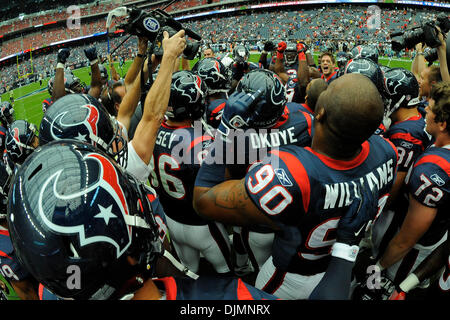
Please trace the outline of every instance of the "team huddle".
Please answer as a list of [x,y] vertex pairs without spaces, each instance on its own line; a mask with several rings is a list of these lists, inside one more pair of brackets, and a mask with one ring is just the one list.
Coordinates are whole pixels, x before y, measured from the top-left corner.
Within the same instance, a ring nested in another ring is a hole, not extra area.
[[[90,63],[92,78],[88,88],[64,66],[71,50],[59,49],[55,76],[49,82],[50,99],[43,101],[44,114],[39,129],[25,120],[14,120],[14,107],[8,102],[2,103],[0,135],[4,153],[0,168],[1,195],[0,230],[0,292],[4,299],[182,300],[321,299],[385,300],[424,299],[423,290],[427,297],[444,298],[449,294],[450,243],[448,239],[450,187],[450,85],[448,73],[436,66],[407,69],[379,65],[377,47],[361,44],[349,52],[320,54],[317,66],[305,42],[266,42],[258,63],[249,62],[249,50],[243,45],[235,45],[231,57],[207,48],[191,69],[183,53],[187,41],[183,30],[170,37],[166,31],[162,42],[163,54],[147,57],[148,41],[140,36],[137,54],[124,79],[109,80],[106,68],[100,64],[95,47],[84,50]],[[374,283],[373,278],[372,266],[378,273]],[[447,49],[443,40],[439,51]]]

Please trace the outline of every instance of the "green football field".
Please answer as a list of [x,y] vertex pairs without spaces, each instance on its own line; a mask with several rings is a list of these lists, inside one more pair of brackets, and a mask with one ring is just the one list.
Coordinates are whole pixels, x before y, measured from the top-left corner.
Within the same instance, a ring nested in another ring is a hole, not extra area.
[[[13,93],[15,101],[14,106],[16,119],[24,119],[35,124],[39,129],[39,125],[43,116],[42,107],[42,101],[50,96],[46,88],[48,79],[45,79],[40,87],[38,82],[33,83],[14,90]],[[386,58],[380,58],[379,63],[393,67],[402,67],[410,70],[411,65],[411,61],[407,60],[400,60],[394,59],[390,61]],[[81,81],[88,85],[90,84],[90,67],[78,69],[73,71],[74,74],[81,79]],[[131,61],[127,61],[121,70],[117,64],[114,65],[119,74],[124,75],[131,64]],[[251,54],[249,61],[257,62],[259,58],[259,54]],[[2,101],[9,100],[9,93],[2,94]],[[318,53],[313,55],[317,63]],[[192,67],[196,60],[190,62]]]

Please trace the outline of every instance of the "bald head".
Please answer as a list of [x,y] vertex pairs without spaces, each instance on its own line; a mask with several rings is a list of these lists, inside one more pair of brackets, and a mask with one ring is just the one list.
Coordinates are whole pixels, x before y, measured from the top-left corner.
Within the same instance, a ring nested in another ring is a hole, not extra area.
[[318,99],[321,93],[326,90],[328,86],[327,82],[323,79],[319,78],[315,79],[313,79],[308,85],[306,89],[306,103],[311,110],[315,111],[315,107]]
[[323,111],[325,115],[321,121],[329,130],[329,134],[335,136],[335,141],[339,140],[350,146],[358,146],[373,134],[382,120],[384,111],[383,102],[379,93],[376,87],[369,78],[361,74],[353,73],[355,74],[345,74],[334,81],[328,86],[327,90],[323,91],[318,100],[316,106],[316,114]]

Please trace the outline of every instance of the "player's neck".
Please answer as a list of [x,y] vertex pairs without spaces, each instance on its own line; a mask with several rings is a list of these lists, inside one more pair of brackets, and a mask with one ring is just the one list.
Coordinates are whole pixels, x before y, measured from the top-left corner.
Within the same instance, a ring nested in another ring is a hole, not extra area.
[[417,109],[417,108],[408,109],[406,108],[400,108],[391,116],[393,123],[401,121],[404,121],[412,117],[420,115]]
[[166,124],[172,127],[190,126],[192,123],[193,122],[189,119],[188,119],[181,121],[175,121],[168,119],[166,120]]
[[437,135],[436,138],[434,145],[437,147],[443,147],[447,145],[450,145],[450,133],[441,133]]
[[333,134],[322,131],[321,133],[316,125],[315,129],[315,133],[311,145],[311,149],[318,153],[329,157],[336,160],[348,161],[353,159],[360,154],[361,150],[361,146],[357,147],[351,147],[346,143],[337,138]]

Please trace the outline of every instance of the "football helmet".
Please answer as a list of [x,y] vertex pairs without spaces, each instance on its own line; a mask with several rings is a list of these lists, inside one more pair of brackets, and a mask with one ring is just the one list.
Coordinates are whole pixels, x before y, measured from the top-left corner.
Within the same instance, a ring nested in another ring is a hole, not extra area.
[[70,94],[62,97],[52,104],[52,108],[49,108],[41,120],[39,140],[41,146],[51,141],[63,139],[74,139],[92,144],[116,159],[119,164],[126,168],[127,157],[128,157],[126,140],[122,137],[120,128],[116,120],[112,119],[102,104],[96,99],[89,95],[81,94]]
[[373,45],[357,45],[359,46],[355,46],[351,51],[351,54],[353,59],[361,58],[365,58],[369,59],[378,64],[378,59],[379,53],[377,47]]
[[236,63],[244,62],[248,62],[247,61],[249,57],[249,51],[245,46],[241,45],[236,45],[233,50],[233,57]]
[[227,101],[218,130],[222,135],[227,136],[230,129],[264,128],[268,128],[274,125],[283,113],[287,99],[286,96],[286,89],[281,80],[276,74],[271,71],[263,69],[258,69],[245,74],[238,84],[235,91]]
[[349,53],[343,52],[341,51],[336,54],[336,59],[337,65],[339,69],[339,76],[343,75],[345,71],[345,68],[348,62],[351,58],[351,56]]
[[366,76],[374,83],[382,97],[385,97],[386,93],[385,91],[383,74],[378,64],[377,64],[370,59],[366,58],[357,58],[349,60],[345,68],[344,74],[354,73],[358,73],[362,74]]
[[[73,73],[66,71],[64,73],[64,78],[65,90],[67,94],[82,93],[85,91],[85,85],[81,82],[79,78],[74,75]],[[53,77],[49,79],[47,86],[48,91],[51,97],[53,94],[53,90],[55,77]]]
[[289,42],[284,52],[284,61],[286,65],[290,66],[294,64],[298,61],[297,46],[297,44],[292,42]]
[[[12,242],[18,259],[34,278],[59,297],[86,300],[116,299],[118,292],[128,280],[135,278],[138,273],[143,273],[147,276],[151,276],[156,259],[163,251],[162,244],[158,236],[158,228],[153,216],[147,188],[121,169],[112,158],[89,144],[71,140],[59,140],[41,147],[16,171],[16,177],[12,183],[7,210],[7,218]],[[137,264],[132,266],[127,262],[127,257],[132,257]],[[77,281],[72,280],[78,274]]]
[[12,175],[12,170],[2,161],[0,161],[0,219],[4,219],[6,218],[8,194],[9,192],[9,188]]
[[205,110],[205,99],[207,87],[205,82],[197,75],[191,71],[183,70],[174,73],[172,79],[171,90],[168,107],[166,114],[170,119],[177,120],[191,119],[194,120],[199,119],[203,114]]
[[9,156],[11,160],[16,164],[22,164],[25,159],[34,151],[37,137],[37,130],[35,125],[25,120],[15,120],[10,126],[6,138],[6,149]]
[[403,68],[392,68],[384,74],[384,80],[387,96],[389,102],[385,109],[387,116],[389,116],[397,110],[397,109],[402,107],[407,108],[413,107],[420,103],[419,94],[419,85],[416,78],[412,72]]
[[4,101],[3,103],[2,101],[0,112],[0,120],[4,125],[8,125],[12,123],[14,120],[14,109],[12,105],[9,101]]
[[207,89],[207,95],[223,92],[227,93],[231,88],[231,70],[223,65],[223,64],[220,60],[216,58],[211,57],[209,58],[205,58],[197,62],[191,70],[196,74],[205,82]]

